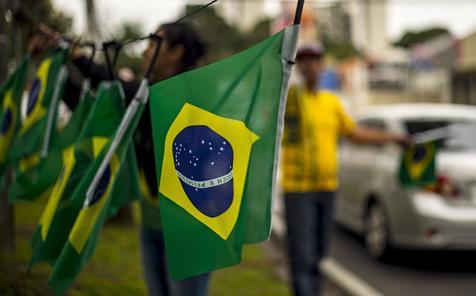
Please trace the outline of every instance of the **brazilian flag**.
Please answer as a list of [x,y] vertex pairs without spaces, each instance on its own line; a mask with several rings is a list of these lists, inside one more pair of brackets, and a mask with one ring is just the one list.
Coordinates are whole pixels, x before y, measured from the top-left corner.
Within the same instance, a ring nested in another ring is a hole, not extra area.
[[[133,200],[140,195],[137,168],[133,168],[136,173],[130,175],[131,168],[126,167],[134,164],[129,157],[133,153],[132,146],[133,135],[145,106],[146,92],[143,96],[137,97],[132,103],[139,107],[132,117],[131,124],[124,129],[119,127],[114,137],[107,142],[81,180],[71,197],[71,202],[75,208],[82,205],[60,254],[54,265],[53,271],[48,283],[56,294],[63,294],[67,288],[71,285],[77,276],[89,261],[96,247],[102,227],[106,219],[117,211],[122,205]],[[104,171],[99,170],[110,147],[117,143],[118,145]],[[86,196],[91,186],[93,195]],[[119,139],[118,135],[124,132],[124,137]],[[130,174],[126,177],[120,175],[124,173]],[[127,112],[125,117],[133,113]],[[123,187],[133,185],[129,189]],[[94,184],[96,177],[98,182]],[[124,179],[127,183],[122,183]],[[128,193],[124,194],[125,189]],[[132,190],[134,194],[130,195]]]
[[295,54],[298,26],[288,28],[247,50],[217,63],[185,73],[159,83],[151,88],[151,111],[154,145],[159,188],[159,201],[166,246],[167,260],[173,280],[179,280],[235,264],[241,260],[242,245],[246,243],[256,243],[268,239],[270,232],[272,198],[276,181],[276,172],[283,125],[285,101],[292,64]]
[[435,182],[437,178],[436,173],[436,156],[438,145],[436,141],[435,141],[414,145],[407,148],[403,152],[398,176],[401,184],[406,187],[413,186],[424,186]]
[[[74,111],[70,119],[64,128],[60,131],[54,131],[50,152],[44,159],[40,159],[38,154],[34,155],[33,158],[26,158],[21,160],[17,169],[15,177],[8,194],[9,201],[13,202],[21,200],[34,200],[50,194],[54,184],[58,177],[62,169],[65,150],[73,144],[78,138],[84,124],[86,122],[94,101],[94,97],[90,88],[90,83],[86,82],[83,87],[82,94],[80,98],[80,102]],[[25,159],[33,160],[33,162],[25,165]]]
[[20,62],[14,72],[10,75],[5,84],[0,87],[0,135],[0,171],[2,171],[5,167],[7,155],[13,138],[18,128],[20,120],[20,109],[21,101],[26,82],[28,69],[29,56],[25,56]]
[[81,94],[79,103],[74,110],[67,124],[61,129],[53,131],[57,134],[52,137],[50,150],[62,150],[74,143],[79,135],[90,112],[94,102],[94,97],[93,92],[91,88],[91,84],[89,79],[84,81]]
[[75,144],[62,151],[60,162],[62,166],[60,173],[53,185],[48,202],[44,210],[32,240],[33,251],[31,264],[41,261],[55,262],[60,253],[78,214],[82,204],[73,202],[73,194],[96,158],[100,153],[104,146],[113,135],[120,121],[124,111],[122,86],[117,82],[115,83],[104,83],[100,85],[95,103]]
[[38,157],[36,155],[48,148],[50,135],[55,126],[58,104],[61,98],[67,76],[67,71],[64,64],[68,52],[64,49],[55,49],[40,63],[34,78],[30,86],[28,97],[26,115],[13,141],[8,157],[14,161],[19,161],[26,158],[29,163],[34,165],[38,163]]
[[30,163],[25,163],[26,159],[23,159],[19,164],[15,172],[13,181],[10,186],[8,193],[8,201],[12,203],[20,201],[32,201],[49,195],[53,184],[60,173],[63,161],[61,151],[53,151],[43,160],[36,154],[33,158],[29,158]]

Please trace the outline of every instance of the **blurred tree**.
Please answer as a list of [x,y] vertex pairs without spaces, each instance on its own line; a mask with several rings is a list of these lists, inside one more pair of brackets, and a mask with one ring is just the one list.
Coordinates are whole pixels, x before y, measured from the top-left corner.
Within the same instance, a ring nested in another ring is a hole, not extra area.
[[90,38],[96,42],[101,40],[102,35],[101,32],[101,28],[97,20],[96,8],[95,1],[93,0],[86,0],[86,4],[87,24],[87,37]]
[[245,49],[253,45],[262,41],[271,35],[271,30],[272,20],[269,18],[265,18],[258,22],[254,27],[254,28],[247,32],[243,33],[243,48],[241,49]]
[[344,7],[343,3],[335,3],[322,11],[322,14],[319,19],[320,37],[322,44],[326,50],[326,54],[339,61],[360,55],[359,53],[353,45],[351,39],[351,26],[349,13],[347,11]]
[[19,59],[19,57],[25,53],[28,41],[33,34],[37,33],[37,29],[38,23],[43,23],[52,29],[60,33],[71,34],[72,24],[72,18],[61,12],[55,11],[50,0],[7,0],[9,8],[13,13],[14,16],[11,30],[12,30],[12,41],[15,56],[9,57]]
[[445,28],[439,27],[434,27],[418,31],[411,31],[405,32],[399,40],[393,43],[396,46],[402,47],[407,49],[415,45],[427,41],[446,34],[451,34],[449,30]]
[[18,25],[25,27],[25,32],[31,35],[36,31],[36,24],[32,23],[32,21],[43,23],[55,30],[62,33],[71,33],[72,23],[72,18],[61,12],[54,10],[50,0],[27,0],[19,1],[15,1],[18,5],[14,6],[12,10],[15,12],[17,24]]
[[[50,0],[0,0],[0,84],[4,81],[7,72],[9,61],[17,60],[25,53],[28,41],[32,34],[36,33],[38,21],[44,23],[55,30],[63,33],[70,32],[72,22],[71,18],[65,16],[61,13],[55,11],[52,6]],[[0,249],[12,249],[14,246],[14,208],[7,201],[7,193],[11,180],[11,171],[9,169],[0,181],[0,232],[2,235],[0,242]]]
[[[207,46],[207,54],[206,58],[207,62],[212,62],[223,58],[241,49],[242,43],[240,32],[235,28],[227,24],[223,18],[219,15],[213,7],[209,7],[196,14],[189,20],[199,32],[201,36],[204,40]],[[185,9],[185,13],[189,13],[200,6],[194,5],[188,5]]]
[[10,13],[7,13],[7,2],[3,1],[0,1],[0,83],[5,80],[8,70],[8,56],[11,46],[9,38],[10,38],[9,33],[9,24],[11,20],[11,16]]
[[[0,178],[0,231],[1,235],[0,244],[0,250],[7,249],[14,249],[14,214],[13,207],[7,203],[7,191],[4,185],[9,184],[11,179],[11,172],[8,172]],[[8,69],[8,56],[11,49],[10,36],[12,35],[10,31],[10,23],[8,20],[12,21],[7,15],[8,7],[7,2],[2,0],[0,3],[0,83],[3,83],[7,75]]]
[[350,58],[354,57],[359,56],[360,53],[355,48],[351,42],[333,42],[329,40],[323,39],[323,45],[326,51],[326,54],[332,57],[338,61],[341,61]]
[[[232,26],[225,21],[223,17],[219,15],[213,7],[209,7],[196,14],[189,20],[199,32],[207,46],[206,62],[213,62],[222,59],[247,48],[257,43],[270,36],[271,19],[264,19],[257,23],[254,28],[246,32],[240,32],[237,27]],[[185,10],[186,14],[200,7],[195,5],[188,5]]]

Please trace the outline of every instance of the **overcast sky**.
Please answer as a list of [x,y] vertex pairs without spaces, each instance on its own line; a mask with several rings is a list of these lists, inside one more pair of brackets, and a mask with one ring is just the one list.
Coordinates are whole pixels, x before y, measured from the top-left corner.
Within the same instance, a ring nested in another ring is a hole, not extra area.
[[[458,36],[462,37],[476,30],[476,0],[389,0],[387,30],[389,39],[394,39],[400,36],[406,29],[419,29],[435,25],[447,27]],[[160,23],[173,20],[179,15],[186,0],[96,0],[100,23],[106,24],[104,32],[108,37],[112,37],[115,26],[123,21],[133,21],[141,24],[145,32],[150,32]],[[75,23],[75,32],[82,33],[85,29],[84,0],[53,0],[55,7],[74,17]],[[271,16],[279,12],[279,0],[266,0],[266,9]],[[202,3],[200,0],[194,3]],[[333,0],[325,0],[328,2]]]

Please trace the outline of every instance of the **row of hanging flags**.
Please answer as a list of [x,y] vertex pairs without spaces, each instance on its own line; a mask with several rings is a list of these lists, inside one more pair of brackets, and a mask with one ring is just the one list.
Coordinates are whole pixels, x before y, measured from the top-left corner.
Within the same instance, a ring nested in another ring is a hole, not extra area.
[[[167,262],[173,279],[180,280],[240,263],[243,245],[268,240],[271,228],[271,207],[276,178],[279,151],[284,119],[285,101],[298,38],[299,24],[289,27],[245,51],[213,64],[187,72],[151,86],[145,78],[135,97],[126,109],[122,87],[119,81],[102,82],[95,91],[88,82],[84,83],[80,103],[66,125],[60,129],[57,124],[58,110],[68,75],[65,65],[69,50],[62,48],[52,49],[40,64],[24,99],[30,57],[26,56],[0,89],[1,108],[0,115],[0,171],[3,180],[8,167],[13,171],[13,181],[7,192],[10,202],[35,200],[44,197],[47,202],[31,241],[32,253],[30,267],[39,262],[49,262],[53,267],[48,283],[56,294],[63,294],[89,261],[96,247],[103,224],[125,204],[141,198],[137,165],[132,138],[150,94],[154,147],[159,188],[159,204],[166,246]],[[26,114],[21,115],[20,106],[26,100]]]
[[[271,227],[271,208],[276,181],[279,149],[282,134],[286,96],[297,44],[299,25],[289,27],[245,51],[213,64],[190,71],[150,86],[145,78],[134,99],[126,109],[123,88],[118,81],[102,82],[94,92],[86,78],[79,103],[66,126],[60,129],[57,125],[58,107],[63,95],[67,74],[65,65],[69,50],[62,48],[53,49],[39,65],[28,92],[25,117],[21,116],[20,108],[26,85],[30,57],[24,57],[0,89],[0,174],[4,175],[8,166],[14,170],[14,178],[8,192],[9,202],[33,200],[43,197],[49,198],[31,240],[32,252],[30,267],[39,262],[48,262],[54,267],[48,283],[56,294],[63,294],[89,261],[96,247],[103,224],[125,204],[141,198],[137,165],[132,138],[150,94],[152,125],[161,217],[165,239],[167,260],[172,279],[180,280],[240,263],[243,245],[261,242],[269,238]],[[434,182],[436,148],[431,142],[405,150],[398,179],[405,185],[416,186]]]
[[118,126],[125,112],[124,96],[121,84],[117,81],[102,82],[94,93],[86,79],[80,101],[66,126],[60,129],[57,125],[58,106],[62,97],[67,75],[65,64],[68,54],[67,49],[59,48],[48,53],[46,58],[41,62],[31,83],[26,100],[27,109],[23,119],[20,115],[20,108],[26,84],[26,74],[30,58],[25,57],[0,90],[0,96],[2,103],[0,118],[2,125],[0,140],[2,155],[1,169],[4,175],[8,166],[14,170],[13,182],[8,190],[8,197],[10,202],[33,200],[43,197],[49,198],[32,239],[31,244],[33,250],[30,266],[38,262],[46,261],[54,266],[49,283],[56,294],[62,294],[88,262],[95,248],[103,222],[117,213],[118,209],[127,203],[140,198],[138,173],[131,131],[123,140],[114,154],[94,191],[93,197],[85,204],[85,195],[114,137]]

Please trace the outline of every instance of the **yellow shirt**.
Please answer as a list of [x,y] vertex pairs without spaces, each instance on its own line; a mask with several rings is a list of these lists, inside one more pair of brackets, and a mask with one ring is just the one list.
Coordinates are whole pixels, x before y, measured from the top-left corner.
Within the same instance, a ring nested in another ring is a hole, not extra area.
[[282,156],[282,183],[285,192],[333,191],[337,189],[338,183],[338,143],[340,136],[351,134],[356,125],[345,111],[338,97],[330,92],[322,91],[312,93],[292,87],[288,95],[288,101],[286,109]]

